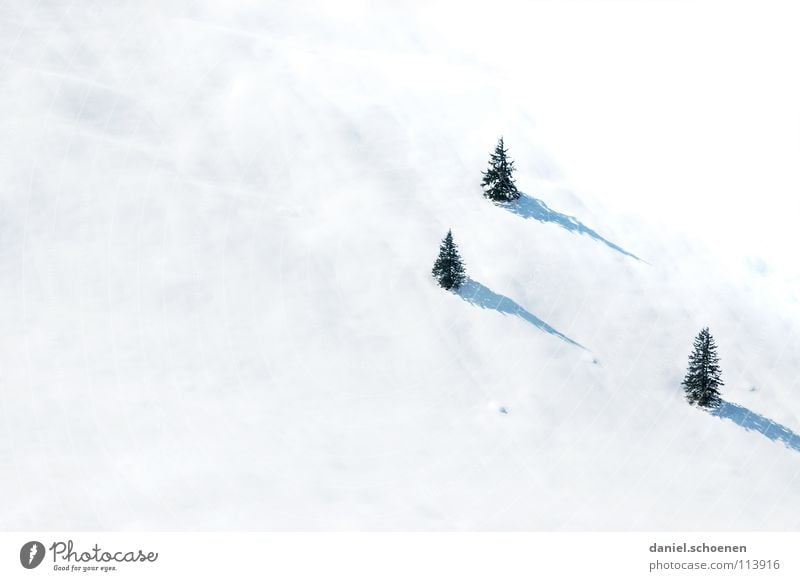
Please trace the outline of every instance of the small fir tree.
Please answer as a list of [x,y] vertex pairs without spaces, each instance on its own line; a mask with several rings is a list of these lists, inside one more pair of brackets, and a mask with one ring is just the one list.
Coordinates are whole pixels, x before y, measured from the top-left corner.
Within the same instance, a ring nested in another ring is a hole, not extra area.
[[716,350],[716,344],[707,327],[704,327],[694,340],[693,351],[689,358],[689,364],[687,373],[682,383],[688,401],[701,407],[713,409],[718,408],[721,402],[719,387],[725,384],[721,381],[721,370]]
[[496,202],[508,202],[513,201],[519,198],[520,194],[516,187],[513,176],[514,166],[514,162],[507,157],[507,151],[504,147],[504,142],[502,136],[499,140],[494,152],[490,157],[489,168],[483,174],[482,186],[484,190],[484,196],[489,199]]
[[441,243],[439,254],[432,269],[432,273],[441,287],[448,290],[453,289],[458,289],[466,279],[465,268],[453,239],[452,233],[449,229],[447,234]]

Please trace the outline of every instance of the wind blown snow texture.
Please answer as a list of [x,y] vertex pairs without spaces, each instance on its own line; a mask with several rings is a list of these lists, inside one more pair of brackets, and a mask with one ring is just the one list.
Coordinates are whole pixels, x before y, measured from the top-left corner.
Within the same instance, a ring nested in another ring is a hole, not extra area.
[[[531,3],[498,7],[497,13],[461,3],[373,3],[127,2],[37,3],[17,1],[0,7],[0,389],[0,529],[524,530],[797,529],[800,524],[797,270],[797,109],[797,36],[782,4],[720,5]],[[680,385],[693,337],[706,324],[718,341],[727,403],[716,416],[688,407]],[[515,162],[524,204],[514,209],[495,206],[480,195],[481,170],[501,133]],[[452,227],[471,280],[458,295],[438,289],[430,275],[439,240]]]

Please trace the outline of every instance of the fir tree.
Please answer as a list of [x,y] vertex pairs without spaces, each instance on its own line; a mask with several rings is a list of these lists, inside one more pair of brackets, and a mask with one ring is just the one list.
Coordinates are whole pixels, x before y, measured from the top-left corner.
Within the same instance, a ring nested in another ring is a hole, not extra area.
[[516,187],[513,176],[514,166],[514,162],[507,157],[507,151],[504,147],[504,142],[502,136],[499,140],[494,152],[490,157],[489,168],[483,174],[482,186],[484,190],[484,196],[496,202],[506,202],[513,201],[519,198],[520,194]]
[[450,229],[441,243],[438,257],[432,269],[432,274],[436,279],[439,285],[447,290],[454,289],[458,289],[466,279],[465,268],[453,239],[452,233]]
[[717,408],[721,402],[719,387],[724,385],[721,379],[721,369],[719,365],[719,358],[716,352],[716,344],[707,326],[700,331],[694,341],[694,349],[689,358],[689,366],[682,384],[689,402],[705,408]]

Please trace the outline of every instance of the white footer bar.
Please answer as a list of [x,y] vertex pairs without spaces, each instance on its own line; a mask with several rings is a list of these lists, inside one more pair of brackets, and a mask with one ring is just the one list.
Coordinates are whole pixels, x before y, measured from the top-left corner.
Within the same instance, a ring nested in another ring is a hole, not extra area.
[[228,579],[234,581],[254,579],[379,581],[406,580],[509,581],[607,579],[617,581],[704,579],[715,580],[800,580],[800,533],[308,533],[99,533],[26,532],[22,533],[0,533],[0,579],[90,579],[129,580]]

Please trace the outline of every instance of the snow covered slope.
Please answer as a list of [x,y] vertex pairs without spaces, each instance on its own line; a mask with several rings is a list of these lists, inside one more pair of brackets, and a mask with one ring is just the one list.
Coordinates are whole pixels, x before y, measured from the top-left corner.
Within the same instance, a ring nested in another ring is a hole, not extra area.
[[[551,3],[474,5],[439,3],[168,2],[16,3],[0,9],[0,473],[1,529],[525,530],[796,529],[800,526],[800,400],[797,369],[800,270],[792,256],[797,245],[799,135],[796,21],[783,4]],[[719,343],[727,403],[717,418],[684,403],[680,386],[694,334],[707,324]],[[480,173],[501,133],[516,164],[523,198],[513,209],[494,206],[480,196]],[[451,227],[472,279],[458,295],[438,289],[429,275],[440,241]]]

